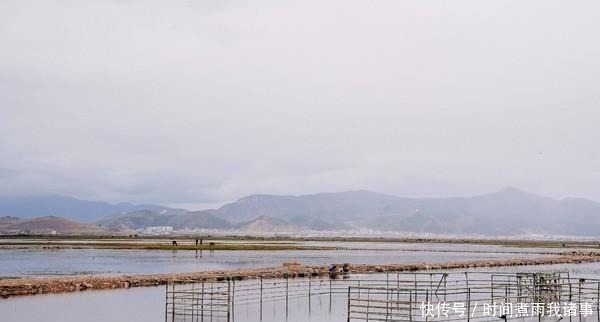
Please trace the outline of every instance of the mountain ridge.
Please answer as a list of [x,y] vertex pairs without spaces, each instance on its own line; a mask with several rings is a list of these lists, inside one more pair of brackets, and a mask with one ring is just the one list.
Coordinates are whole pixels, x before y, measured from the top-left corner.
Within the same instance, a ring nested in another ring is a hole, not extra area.
[[413,198],[401,197],[362,190],[294,196],[283,196],[259,194],[247,196],[216,210],[215,215],[234,222],[243,222],[262,215],[280,219],[287,219],[298,216],[321,219],[336,227],[343,224],[356,229],[364,228],[382,230],[393,228],[394,231],[452,233],[465,233],[474,232],[497,235],[501,234],[546,233],[600,235],[600,203],[582,198],[571,198],[555,199],[509,187],[492,193],[466,197],[441,197]]
[[[177,230],[188,229],[228,229],[253,231],[352,230],[392,231],[401,232],[497,235],[526,234],[550,234],[600,236],[600,203],[584,198],[569,198],[555,199],[513,188],[506,188],[495,192],[467,197],[437,197],[415,198],[402,197],[365,190],[330,192],[302,195],[279,195],[261,194],[249,195],[215,209],[192,211],[152,205],[145,209],[136,209],[118,212],[94,222],[113,229],[132,230],[155,226],[170,226]],[[126,207],[143,207],[130,204]]]
[[178,209],[163,207],[162,208],[137,210],[107,217],[95,223],[112,229],[128,229],[132,230],[150,227],[165,226],[178,230],[189,229],[228,229],[232,227],[231,223],[223,219],[213,216],[209,210],[203,211],[191,211],[183,209]]
[[108,233],[109,230],[99,226],[67,219],[56,216],[45,216],[28,219],[22,219],[8,216],[6,217],[0,217],[0,232],[19,234],[23,233],[28,234],[80,234],[84,233],[89,234],[101,234]]
[[147,204],[143,205],[138,205],[130,203],[121,203],[113,204],[102,201],[90,201],[62,195],[41,195],[37,196],[0,196],[0,216],[14,216],[25,219],[43,216],[56,215],[68,219],[90,223],[113,214],[141,209],[151,209],[161,206]]

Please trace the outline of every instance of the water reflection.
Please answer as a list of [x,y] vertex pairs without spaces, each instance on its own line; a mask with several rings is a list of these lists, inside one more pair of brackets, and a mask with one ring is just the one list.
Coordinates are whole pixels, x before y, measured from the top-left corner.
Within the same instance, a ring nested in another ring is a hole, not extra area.
[[216,270],[280,266],[283,262],[294,261],[309,265],[326,265],[334,262],[341,263],[360,263],[381,264],[481,260],[533,257],[541,255],[518,252],[509,252],[505,249],[494,247],[482,247],[478,245],[464,245],[459,249],[443,252],[438,244],[421,244],[417,250],[413,244],[396,244],[394,249],[382,243],[383,249],[331,250],[261,251],[209,251],[208,256],[200,250],[177,250],[171,251],[137,250],[83,249],[44,250],[40,249],[0,249],[0,276],[28,276],[92,274],[112,275],[129,274],[146,274]]
[[[21,322],[81,322],[165,322],[165,287],[149,287],[124,290],[92,291],[76,293],[44,295],[12,298],[0,300],[0,321]],[[286,299],[264,302],[262,306],[248,302],[234,305],[233,320],[241,322],[308,322],[346,321],[347,300],[345,294],[335,293],[315,296],[290,297],[286,303]],[[600,278],[600,263],[591,263],[587,264],[541,265],[540,266],[495,268],[492,270],[502,272],[531,272],[568,271],[571,276],[593,278]],[[372,278],[381,278],[386,274],[373,274]],[[489,269],[472,269],[468,271],[489,271]],[[339,281],[344,280],[343,275]]]

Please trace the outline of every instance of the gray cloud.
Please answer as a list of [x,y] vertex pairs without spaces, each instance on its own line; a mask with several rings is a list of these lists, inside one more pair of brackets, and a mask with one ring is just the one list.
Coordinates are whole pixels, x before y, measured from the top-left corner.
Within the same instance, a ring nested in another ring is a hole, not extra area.
[[600,4],[590,1],[561,2],[557,1],[324,1],[6,1],[0,5],[0,194],[63,193],[86,198],[173,204],[220,204],[250,193],[300,193],[355,189],[369,189],[402,195],[425,196],[460,195],[491,191],[508,185],[554,196],[582,196],[600,200],[597,187],[600,178],[599,129],[600,22],[596,17]]

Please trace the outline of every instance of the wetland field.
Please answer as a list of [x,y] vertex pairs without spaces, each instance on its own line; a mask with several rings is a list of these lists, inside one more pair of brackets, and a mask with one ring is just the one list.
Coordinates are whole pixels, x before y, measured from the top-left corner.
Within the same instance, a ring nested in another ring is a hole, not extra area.
[[[559,271],[592,278],[600,277],[600,267],[597,242],[475,240],[405,239],[400,240],[357,238],[342,239],[258,238],[202,238],[201,244],[196,245],[195,238],[183,237],[164,238],[120,237],[107,238],[64,237],[8,237],[0,239],[0,288],[5,299],[0,299],[0,311],[5,321],[79,321],[84,318],[88,321],[165,321],[165,282],[185,276],[187,280],[199,277],[225,276],[231,272],[239,278],[254,278],[265,273],[279,277],[289,273],[298,278],[305,278],[312,275],[321,282],[328,279],[326,275],[327,265],[347,263],[356,269],[356,274],[371,274],[377,276],[395,270],[427,271],[439,267],[451,271],[489,271],[510,272]],[[330,297],[294,298],[284,316],[277,301],[266,303],[262,308],[262,321],[345,321],[345,297],[337,294]],[[237,321],[255,321],[257,307],[249,304],[234,308]],[[97,280],[127,282],[126,287],[97,287],[105,289],[94,290]],[[77,288],[51,289],[52,283],[61,283],[76,279]],[[11,294],[9,290],[35,287],[36,283],[44,286],[31,293]],[[157,283],[134,283],[145,278]],[[37,294],[24,296],[12,295]]]

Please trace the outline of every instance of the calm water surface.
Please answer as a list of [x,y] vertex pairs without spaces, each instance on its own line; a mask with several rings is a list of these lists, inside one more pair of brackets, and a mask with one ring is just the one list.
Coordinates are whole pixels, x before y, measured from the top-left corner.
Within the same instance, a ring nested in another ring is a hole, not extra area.
[[[110,275],[166,273],[280,266],[284,261],[294,261],[309,265],[324,265],[336,262],[375,264],[411,263],[479,260],[532,257],[541,255],[527,253],[528,249],[494,246],[462,244],[420,244],[398,243],[332,243],[327,246],[344,247],[349,248],[344,250],[247,251],[198,251],[136,250],[86,249],[65,249],[45,250],[40,248],[26,249],[0,249],[0,277],[67,275]],[[552,249],[535,249],[536,252],[557,251]]]
[[[350,250],[311,251],[217,251],[213,252],[83,249],[44,250],[40,249],[0,249],[0,277],[15,276],[34,276],[88,274],[106,275],[181,272],[273,266],[278,266],[285,261],[296,261],[306,264],[326,264],[337,262],[384,264],[389,263],[458,261],[505,258],[538,257],[540,254],[530,254],[528,249],[485,245],[451,244],[367,243],[331,243],[327,246],[346,247]],[[101,322],[164,322],[165,287],[150,287],[121,290],[97,291],[0,299],[0,322],[73,322],[78,321]],[[307,322],[346,321],[346,296],[334,295],[330,304],[329,297],[313,297],[309,311],[307,299],[291,299],[287,322]],[[572,276],[600,278],[600,263],[590,264],[548,265],[526,267],[494,268],[494,271],[514,272],[519,271],[569,271]],[[262,322],[276,322],[287,321],[281,302],[264,303]],[[238,305],[235,310],[236,321],[259,322],[257,307],[252,305]],[[534,249],[535,252],[556,252],[557,249]]]
[[[55,294],[12,298],[0,300],[0,321],[23,322],[77,322],[81,321],[92,322],[163,322],[165,318],[165,287],[148,287],[122,290],[98,291],[64,294]],[[334,295],[330,304],[328,296],[313,296],[310,307],[307,298],[295,299],[290,300],[288,313],[286,318],[284,301],[264,303],[263,314],[262,322],[300,322],[306,321],[313,322],[346,321],[346,299],[344,295]],[[494,271],[515,272],[559,271],[568,272],[575,277],[581,277],[596,278],[600,277],[600,263],[582,264],[548,265],[522,267],[494,268]],[[259,318],[258,306],[254,304],[241,304],[236,306],[235,321],[248,322],[261,322]],[[483,269],[473,269],[469,271],[486,271]]]

